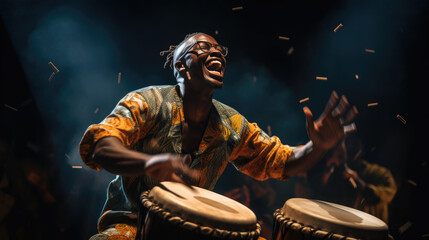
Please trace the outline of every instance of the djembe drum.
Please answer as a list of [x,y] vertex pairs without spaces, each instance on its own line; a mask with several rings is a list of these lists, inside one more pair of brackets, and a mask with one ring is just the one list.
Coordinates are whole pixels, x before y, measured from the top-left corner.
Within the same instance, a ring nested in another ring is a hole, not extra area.
[[245,206],[240,203],[221,195],[199,187],[190,187],[179,183],[169,182],[161,182],[161,184],[148,191],[144,192],[141,196],[141,201],[144,209],[147,213],[141,229],[141,236],[143,240],[168,239],[204,240],[225,239],[258,239],[261,229],[260,225],[257,222],[255,214]]
[[298,198],[293,198],[286,201],[284,205],[281,209],[277,209],[274,214],[273,240],[291,240],[314,239],[351,240],[361,239],[370,240],[384,240],[389,239],[388,228],[386,224],[381,220],[369,214],[355,209],[340,205],[323,201]]

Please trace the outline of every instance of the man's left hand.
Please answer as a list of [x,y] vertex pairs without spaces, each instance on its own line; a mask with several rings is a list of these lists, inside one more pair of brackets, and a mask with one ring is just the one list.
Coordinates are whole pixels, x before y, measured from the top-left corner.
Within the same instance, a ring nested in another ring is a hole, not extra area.
[[307,131],[310,139],[313,143],[313,146],[324,150],[328,150],[335,146],[344,136],[346,132],[353,131],[356,129],[353,122],[351,125],[350,122],[354,119],[358,112],[354,105],[345,116],[345,112],[349,106],[349,104],[345,96],[342,96],[340,101],[337,106],[339,98],[338,94],[334,91],[331,96],[323,113],[315,122],[313,119],[313,115],[308,107],[304,107],[303,110],[306,116],[307,122]]

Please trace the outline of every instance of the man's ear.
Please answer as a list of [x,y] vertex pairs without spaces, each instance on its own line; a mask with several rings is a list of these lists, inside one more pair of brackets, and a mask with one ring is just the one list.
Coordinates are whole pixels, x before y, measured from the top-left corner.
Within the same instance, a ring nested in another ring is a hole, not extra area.
[[180,61],[177,61],[174,65],[175,69],[179,72],[182,72],[186,70],[186,68],[183,62],[179,60]]

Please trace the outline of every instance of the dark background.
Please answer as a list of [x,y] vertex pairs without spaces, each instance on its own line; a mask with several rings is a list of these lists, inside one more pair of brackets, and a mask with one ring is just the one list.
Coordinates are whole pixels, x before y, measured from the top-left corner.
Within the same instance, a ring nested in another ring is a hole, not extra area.
[[[360,113],[355,122],[364,145],[366,159],[389,168],[394,176],[399,189],[390,207],[390,232],[397,239],[429,239],[427,196],[423,196],[428,189],[427,136],[428,64],[429,3],[425,0],[263,1],[157,1],[20,1],[2,0],[0,4],[0,47],[1,51],[0,130],[1,177],[8,180],[4,186],[0,184],[2,193],[0,234],[7,232],[10,239],[86,239],[96,232],[96,223],[105,199],[106,186],[113,176],[105,171],[96,172],[85,167],[78,169],[71,166],[82,165],[77,149],[81,136],[90,124],[100,122],[127,92],[150,85],[176,84],[170,68],[163,69],[165,58],[158,53],[180,42],[187,33],[202,32],[212,35],[230,50],[224,88],[215,93],[215,98],[231,106],[265,130],[269,124],[274,135],[279,136],[283,143],[293,145],[303,144],[308,140],[302,108],[306,104],[318,117],[333,90],[345,95]],[[229,166],[214,191],[222,193],[241,185],[241,174]],[[280,207],[288,198],[293,197],[293,177],[289,182],[267,181],[276,191],[276,208]],[[51,60],[60,71],[49,81],[53,69],[48,64]],[[332,31],[340,22],[345,25],[336,32]],[[406,125],[396,118],[398,113],[406,120]],[[327,81],[316,80],[315,76],[327,76]],[[280,40],[279,36],[290,37],[290,41]],[[303,104],[298,101],[307,97],[311,99]],[[243,10],[232,11],[237,6],[243,6]],[[379,105],[372,107],[366,105],[375,102]],[[368,53],[364,49],[373,49],[375,53]],[[118,72],[122,80],[118,84]]]

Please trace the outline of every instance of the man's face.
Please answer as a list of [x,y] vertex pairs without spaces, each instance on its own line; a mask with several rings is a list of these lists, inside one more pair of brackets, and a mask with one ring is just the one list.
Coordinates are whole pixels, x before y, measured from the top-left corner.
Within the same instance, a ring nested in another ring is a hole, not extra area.
[[226,64],[226,60],[220,50],[215,47],[209,47],[219,45],[213,37],[205,34],[198,34],[187,40],[184,44],[185,45],[183,49],[186,49],[190,46],[192,46],[187,52],[181,60],[186,66],[192,78],[191,83],[199,87],[203,87],[208,85],[214,88],[222,88],[225,69]]

